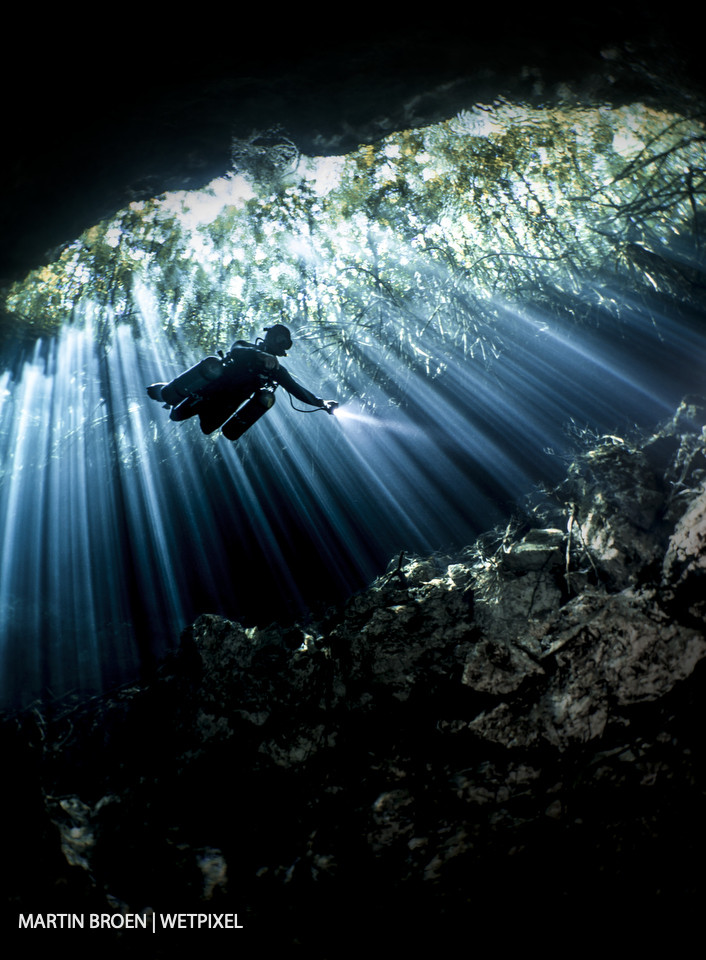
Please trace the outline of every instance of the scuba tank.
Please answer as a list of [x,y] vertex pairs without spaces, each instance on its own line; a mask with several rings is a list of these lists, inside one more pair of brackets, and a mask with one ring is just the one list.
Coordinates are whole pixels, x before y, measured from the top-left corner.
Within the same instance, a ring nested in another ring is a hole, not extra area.
[[274,391],[270,389],[259,389],[254,394],[240,409],[237,413],[230,417],[222,427],[222,433],[228,439],[234,441],[240,437],[275,404],[275,398]]
[[199,362],[167,384],[162,386],[160,399],[167,404],[173,406],[207,386],[222,375],[225,362],[216,356],[209,356]]

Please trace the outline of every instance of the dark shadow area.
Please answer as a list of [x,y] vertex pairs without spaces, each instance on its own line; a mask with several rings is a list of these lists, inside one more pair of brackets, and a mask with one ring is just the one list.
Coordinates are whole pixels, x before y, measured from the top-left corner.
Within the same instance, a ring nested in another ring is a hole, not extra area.
[[24,14],[13,31],[17,39],[26,38],[28,57],[4,60],[3,71],[5,143],[0,171],[3,202],[0,235],[0,279],[14,279],[46,260],[54,249],[129,202],[176,189],[194,189],[223,174],[229,164],[231,139],[280,127],[302,152],[314,155],[345,152],[397,130],[437,122],[475,102],[488,103],[500,98],[537,104],[554,102],[558,96],[579,102],[620,104],[638,99],[678,108],[704,93],[700,40],[681,17],[671,16],[660,6],[618,4],[581,13],[550,3],[537,12],[513,10],[506,18],[478,7],[419,25],[395,14],[352,12],[336,24],[325,11],[279,18],[219,9],[198,23],[141,10],[133,22],[124,16],[92,37],[69,23],[63,12],[44,14],[35,23]]

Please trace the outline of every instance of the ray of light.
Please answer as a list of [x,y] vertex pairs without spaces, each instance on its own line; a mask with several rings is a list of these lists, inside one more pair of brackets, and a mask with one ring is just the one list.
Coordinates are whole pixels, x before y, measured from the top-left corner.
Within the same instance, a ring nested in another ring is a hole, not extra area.
[[[633,421],[652,422],[672,412],[682,385],[706,365],[701,311],[671,293],[675,278],[652,271],[650,300],[626,289],[614,276],[577,281],[577,271],[562,273],[563,257],[545,257],[536,221],[522,220],[508,249],[485,249],[471,262],[476,239],[483,237],[499,199],[486,196],[481,219],[456,215],[469,183],[438,207],[432,222],[397,232],[383,221],[368,221],[351,183],[340,188],[353,194],[349,217],[335,223],[292,216],[291,227],[256,208],[253,231],[229,240],[230,215],[252,203],[256,193],[233,179],[195,198],[177,194],[155,204],[150,217],[176,215],[191,232],[188,256],[218,292],[225,262],[244,265],[227,276],[227,292],[261,306],[258,265],[264,263],[269,289],[286,279],[297,289],[294,311],[305,331],[285,365],[310,389],[341,402],[336,416],[292,410],[281,388],[274,409],[234,446],[218,434],[205,438],[196,419],[178,425],[144,393],[149,382],[171,379],[201,356],[188,342],[178,244],[171,256],[175,287],[168,297],[155,279],[130,282],[128,323],[83,297],[67,305],[71,317],[16,370],[0,376],[0,701],[25,702],[35,695],[97,690],[147,669],[177,642],[180,631],[200,612],[223,613],[261,626],[304,618],[364,587],[399,552],[456,551],[502,520],[534,483],[558,478],[570,420],[609,432]],[[546,259],[560,306],[547,318],[541,308],[502,300],[502,283],[482,291],[475,272],[520,258],[531,241],[536,264]],[[543,183],[548,147],[539,144],[522,183],[515,178],[508,203],[557,205],[564,200],[561,179]],[[699,246],[680,236],[669,246],[669,224],[661,223],[660,257],[675,270],[699,271]],[[411,161],[410,180],[434,184],[447,173],[449,143],[434,159],[426,149]],[[344,181],[344,162],[339,158],[315,171],[317,204]],[[373,184],[395,196],[399,147],[388,143]],[[485,114],[456,122],[458,135],[488,137],[498,132]],[[600,211],[619,189],[633,202],[629,178],[601,185]],[[578,307],[587,303],[602,323],[594,328],[575,322]],[[227,310],[216,322],[220,337],[242,335],[242,317],[231,332]],[[40,271],[35,285],[59,298],[63,286]],[[88,284],[78,247],[70,262],[76,284]],[[117,224],[104,235],[109,253],[119,250],[124,238]],[[399,282],[399,291],[388,297],[378,257]],[[603,242],[582,220],[572,242]],[[136,274],[148,277],[146,247],[130,261]],[[445,301],[446,312],[418,293],[425,283]],[[632,156],[643,147],[627,135],[614,142]],[[223,217],[222,244],[201,228]],[[330,315],[335,336],[307,317]],[[149,217],[135,236],[149,239]],[[443,239],[453,257],[435,255]],[[166,266],[155,256],[154,277]],[[263,317],[250,306],[249,322]],[[350,348],[350,364],[338,362]]]

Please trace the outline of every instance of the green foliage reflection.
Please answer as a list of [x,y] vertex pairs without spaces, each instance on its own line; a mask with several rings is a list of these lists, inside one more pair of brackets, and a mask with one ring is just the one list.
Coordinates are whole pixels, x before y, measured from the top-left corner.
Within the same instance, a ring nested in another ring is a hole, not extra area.
[[[138,279],[155,290],[165,331],[183,350],[213,351],[280,319],[311,340],[343,383],[352,367],[366,367],[366,344],[381,344],[389,357],[433,378],[450,350],[488,360],[501,348],[514,312],[529,309],[544,322],[622,323],[628,303],[656,311],[656,303],[689,304],[700,296],[699,250],[704,226],[704,118],[678,117],[644,106],[537,110],[507,105],[477,108],[436,126],[399,133],[344,158],[300,159],[297,167],[257,181],[235,174],[196,194],[172,194],[130,206],[65,248],[54,262],[35,271],[6,294],[3,313],[13,338],[43,335],[68,322],[78,322],[89,305],[105,338],[115,321],[136,324],[133,290]],[[375,381],[384,376],[379,363],[367,371]]]

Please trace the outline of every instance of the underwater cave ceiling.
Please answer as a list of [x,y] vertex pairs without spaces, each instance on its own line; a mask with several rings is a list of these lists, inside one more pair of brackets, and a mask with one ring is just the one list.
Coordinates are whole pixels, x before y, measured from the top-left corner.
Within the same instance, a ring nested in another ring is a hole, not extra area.
[[64,30],[36,58],[29,71],[19,72],[16,62],[5,62],[4,75],[6,129],[11,133],[2,158],[2,222],[0,232],[0,280],[12,281],[51,257],[52,251],[130,202],[172,190],[200,188],[228,169],[231,137],[246,138],[254,131],[279,128],[308,156],[343,153],[397,130],[437,122],[476,102],[490,102],[499,97],[546,104],[559,96],[579,101],[619,103],[639,99],[673,105],[685,96],[701,99],[704,86],[696,36],[681,22],[666,20],[642,4],[636,13],[623,3],[604,15],[595,7],[589,16],[574,12],[554,18],[550,7],[513,16],[512,27],[491,11],[471,13],[444,25],[368,22],[352,17],[332,28],[309,13],[279,26],[229,23],[201,26],[139,23],[132,31],[124,25],[100,39],[94,50]]

